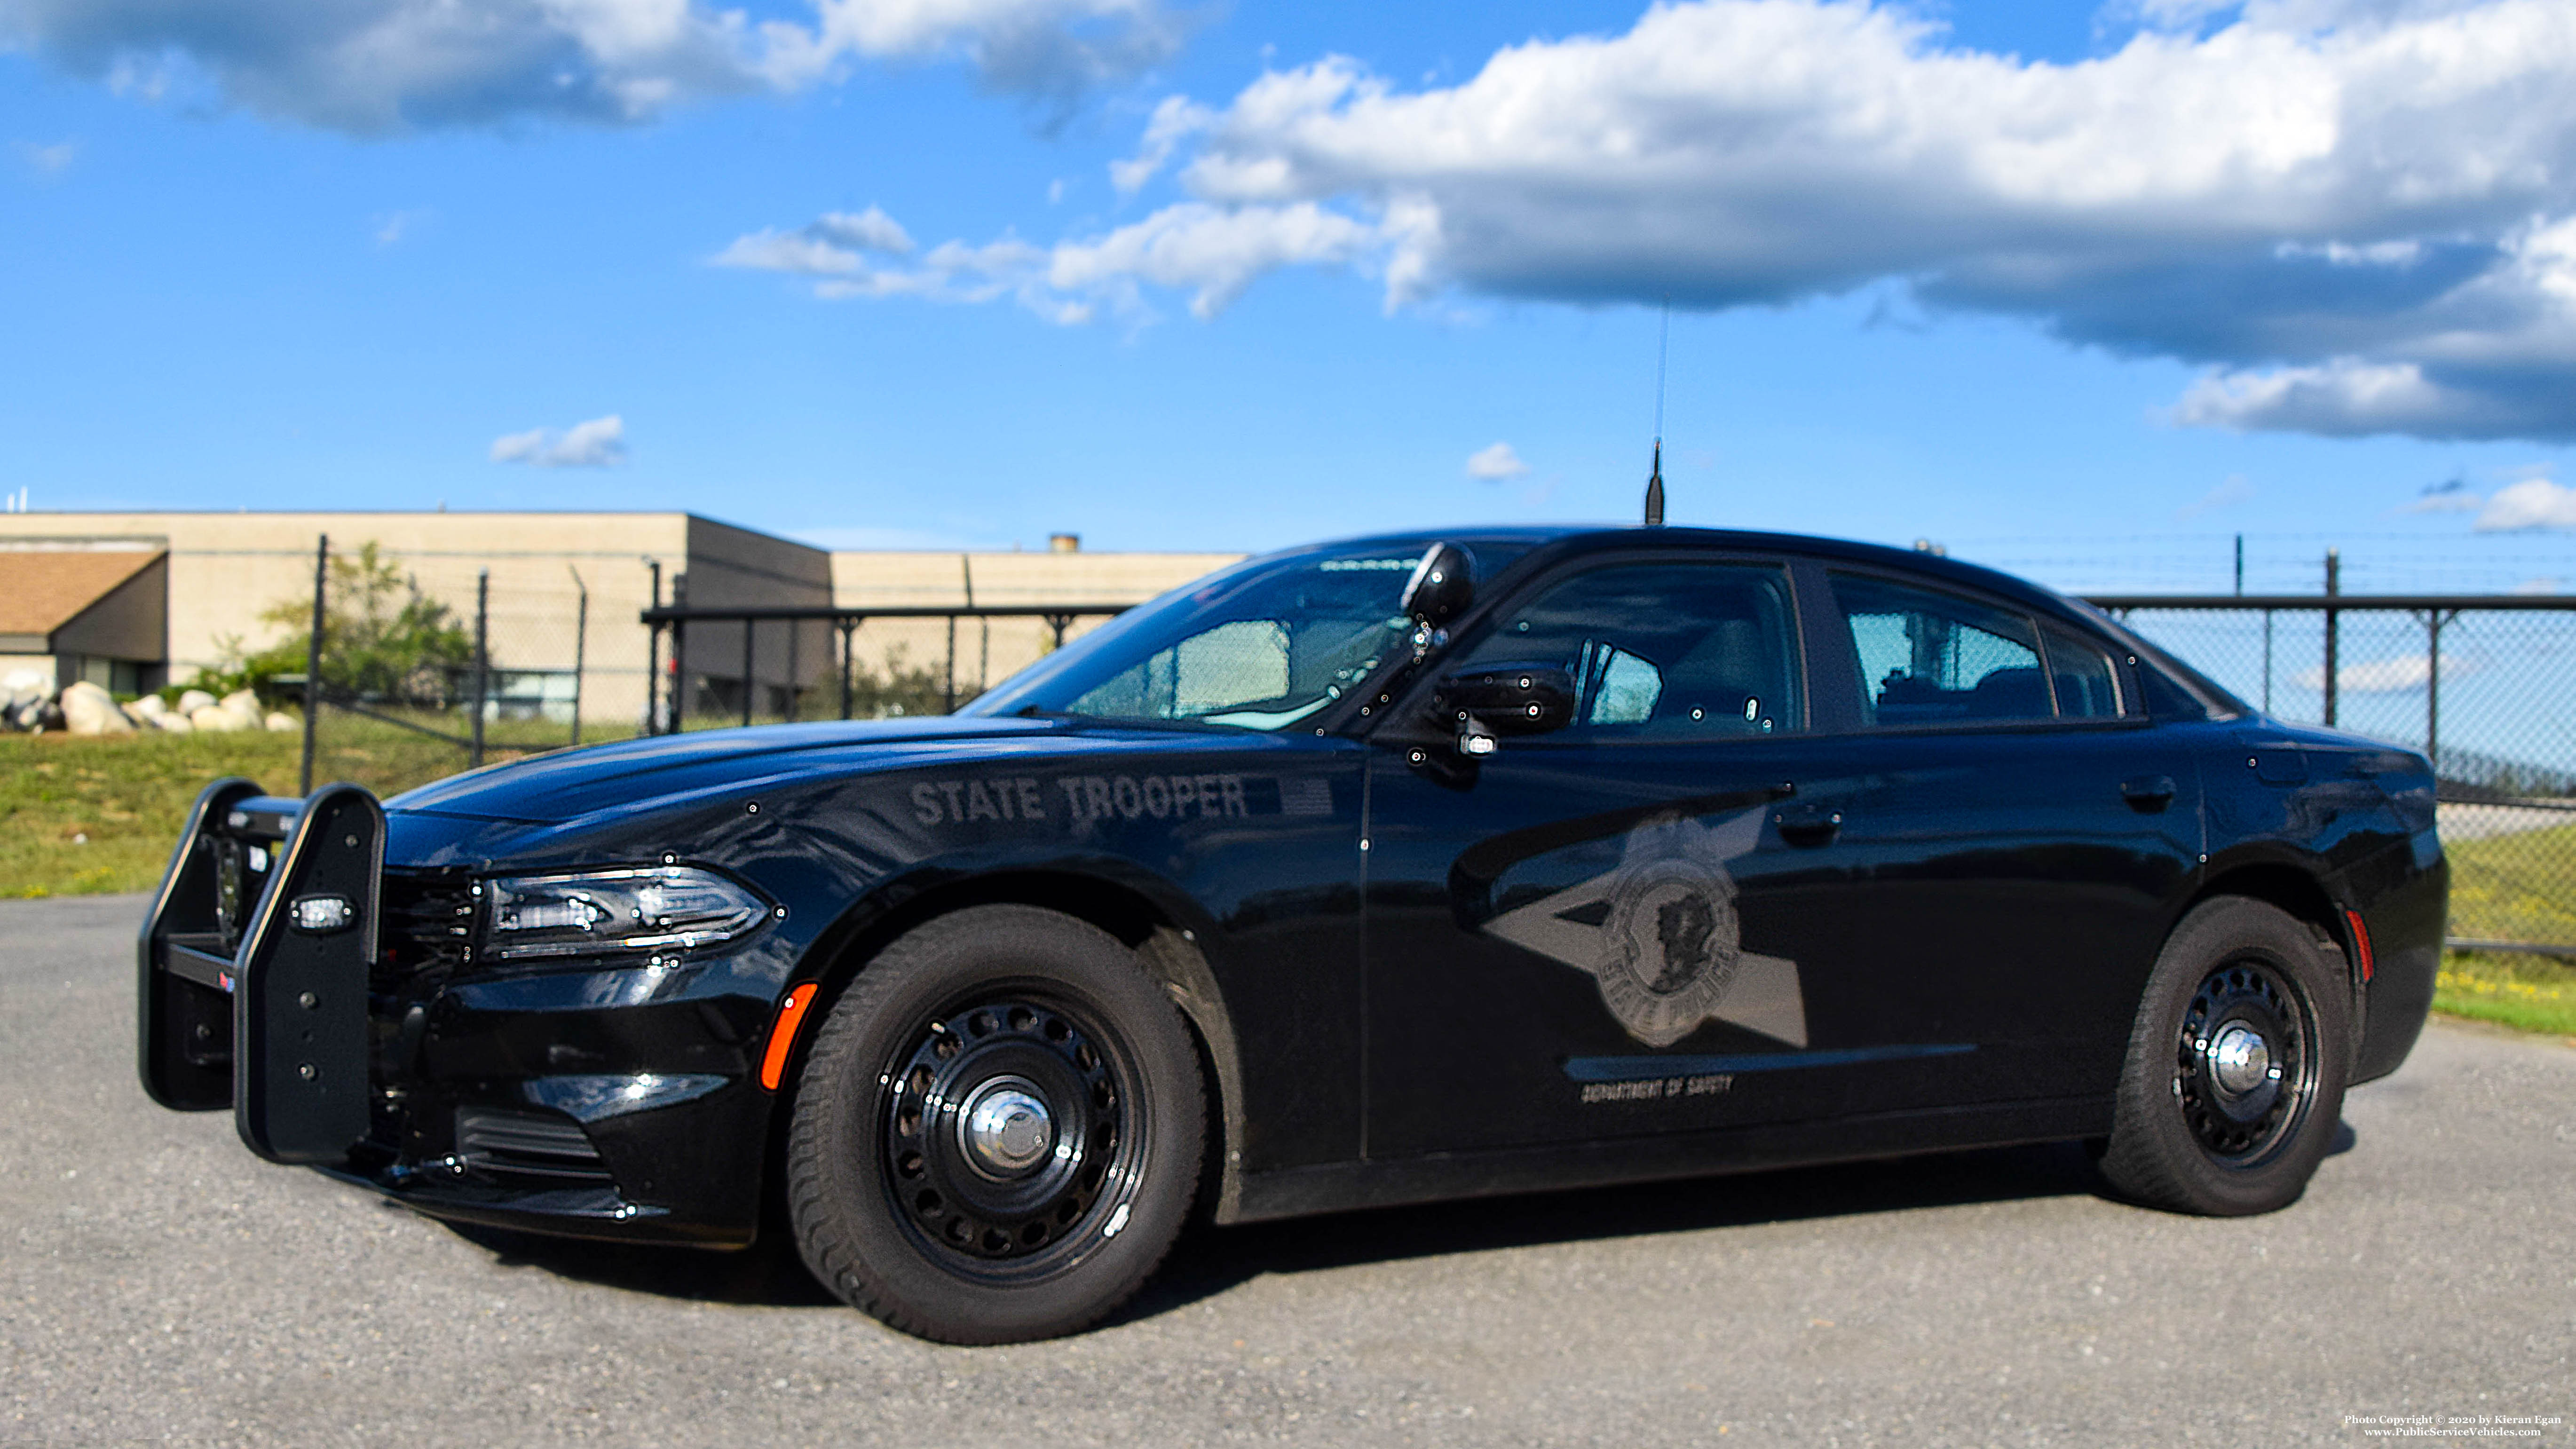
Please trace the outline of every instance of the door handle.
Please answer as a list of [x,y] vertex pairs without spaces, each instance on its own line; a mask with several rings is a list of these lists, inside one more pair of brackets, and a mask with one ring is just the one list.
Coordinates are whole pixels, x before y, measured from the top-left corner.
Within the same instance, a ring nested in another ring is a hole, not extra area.
[[2161,812],[2169,806],[2178,790],[2171,776],[2155,775],[2134,777],[2121,783],[2120,788],[2121,794],[2134,811],[2147,814]]
[[1812,848],[1828,844],[1835,838],[1843,821],[1842,811],[1815,803],[1786,805],[1773,813],[1773,823],[1784,843],[1795,847]]

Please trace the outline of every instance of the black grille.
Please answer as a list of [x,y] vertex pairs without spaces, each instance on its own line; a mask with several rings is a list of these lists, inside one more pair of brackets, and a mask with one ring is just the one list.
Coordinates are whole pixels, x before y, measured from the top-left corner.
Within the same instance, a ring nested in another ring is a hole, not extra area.
[[506,1178],[535,1178],[558,1182],[607,1182],[611,1178],[581,1126],[569,1119],[486,1108],[460,1108],[456,1118],[456,1153],[469,1167],[487,1175]]
[[469,964],[475,905],[464,877],[386,872],[382,883],[382,923],[376,984],[380,989],[437,982],[464,969]]

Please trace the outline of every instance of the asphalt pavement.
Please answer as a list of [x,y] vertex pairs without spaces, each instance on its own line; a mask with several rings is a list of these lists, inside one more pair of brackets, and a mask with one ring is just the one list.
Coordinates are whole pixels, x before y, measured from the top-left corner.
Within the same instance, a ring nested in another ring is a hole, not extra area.
[[2364,1416],[2455,1416],[2489,1416],[2484,1442],[2576,1443],[2576,1049],[2437,1021],[2400,1074],[2350,1094],[2343,1137],[2302,1203],[2262,1219],[2197,1220],[2130,1208],[2093,1195],[2078,1151],[2044,1147],[1365,1214],[1193,1234],[1140,1303],[1108,1327],[1070,1340],[1001,1349],[939,1348],[897,1335],[822,1296],[783,1252],[642,1251],[459,1231],[246,1153],[225,1114],[172,1115],[148,1104],[134,1081],[131,1006],[136,897],[0,903],[0,1444],[770,1445],[1599,1445],[2368,1444]]

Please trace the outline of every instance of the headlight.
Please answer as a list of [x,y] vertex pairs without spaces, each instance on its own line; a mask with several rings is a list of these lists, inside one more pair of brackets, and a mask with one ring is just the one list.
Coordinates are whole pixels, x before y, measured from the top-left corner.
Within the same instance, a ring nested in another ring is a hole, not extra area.
[[773,913],[771,904],[748,888],[710,871],[686,866],[655,866],[604,870],[568,875],[495,878],[479,883],[486,959],[509,960],[700,947],[730,942],[756,930]]

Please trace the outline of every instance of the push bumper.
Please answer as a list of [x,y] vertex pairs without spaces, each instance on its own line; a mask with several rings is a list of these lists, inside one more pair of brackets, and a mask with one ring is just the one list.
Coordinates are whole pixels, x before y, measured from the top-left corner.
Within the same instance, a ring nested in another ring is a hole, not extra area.
[[462,935],[462,881],[433,890],[384,866],[385,815],[373,796],[356,786],[329,786],[304,799],[274,798],[235,778],[203,792],[147,915],[139,943],[139,1068],[146,1094],[173,1111],[231,1110],[244,1145],[268,1161],[310,1166],[439,1218],[572,1236],[727,1247],[749,1242],[756,1228],[770,1098],[754,1071],[773,986],[739,978],[721,960],[654,972],[627,967],[526,976],[476,975],[425,966],[420,943],[440,930]]

